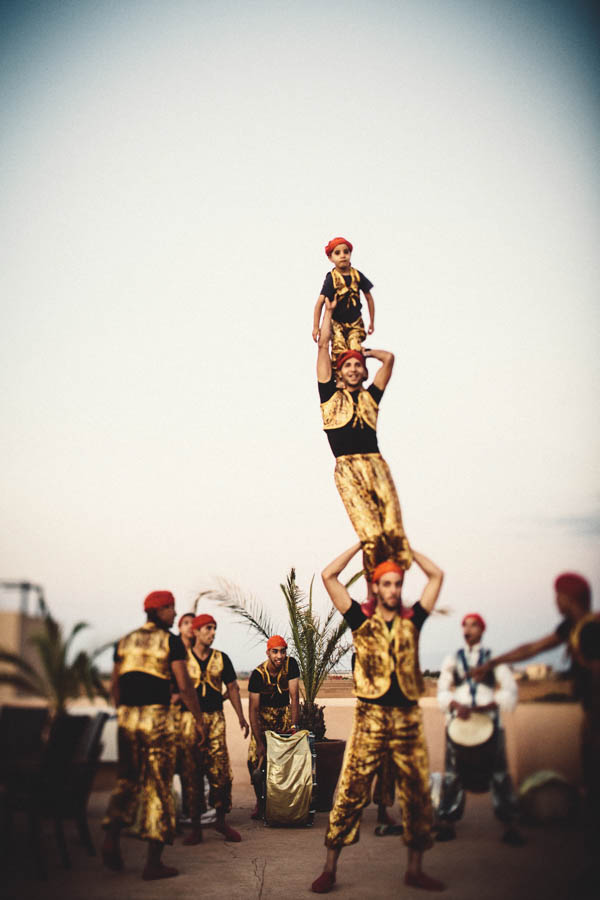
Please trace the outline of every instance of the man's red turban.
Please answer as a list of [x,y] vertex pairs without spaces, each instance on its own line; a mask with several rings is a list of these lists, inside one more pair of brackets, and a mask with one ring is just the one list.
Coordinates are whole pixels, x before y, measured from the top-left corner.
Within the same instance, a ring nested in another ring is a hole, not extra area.
[[577,602],[585,609],[589,609],[591,604],[591,591],[590,586],[587,580],[581,576],[575,573],[563,573],[556,578],[554,586],[557,593],[564,594]]
[[372,582],[377,583],[383,575],[392,572],[394,572],[404,577],[404,569],[392,560],[388,560],[379,564],[375,569],[372,576]]
[[471,613],[467,613],[463,618],[461,623],[463,627],[467,619],[471,618],[476,620],[482,629],[482,630],[486,630],[486,624],[482,616],[477,613],[473,612]]
[[335,247],[341,244],[345,244],[348,248],[351,253],[353,250],[353,245],[346,239],[342,237],[335,237],[329,241],[329,242],[325,247],[326,256],[330,257]]
[[175,599],[172,593],[168,591],[153,591],[146,596],[144,603],[144,611],[156,610],[166,607],[175,605]]
[[366,370],[366,362],[365,358],[362,353],[356,350],[347,350],[339,356],[336,362],[336,368],[339,370],[345,362],[349,359],[354,358],[360,361]]
[[217,625],[216,621],[212,615],[208,614],[202,614],[195,617],[192,624],[192,627],[194,631],[198,630],[202,627],[206,625],[211,624]]
[[278,635],[274,635],[268,639],[267,644],[267,650],[279,648],[283,648],[287,649],[287,643],[284,638]]

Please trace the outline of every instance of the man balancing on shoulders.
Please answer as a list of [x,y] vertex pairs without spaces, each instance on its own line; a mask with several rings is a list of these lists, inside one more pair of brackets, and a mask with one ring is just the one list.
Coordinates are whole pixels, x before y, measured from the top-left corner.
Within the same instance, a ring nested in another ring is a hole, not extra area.
[[[232,783],[233,778],[226,741],[226,730],[223,709],[223,685],[227,690],[227,695],[236,713],[244,737],[248,737],[249,727],[243,714],[237,677],[231,661],[227,654],[213,648],[217,625],[213,615],[201,614],[193,618],[192,627],[195,639],[191,652],[195,675],[194,682],[207,730],[206,739],[199,751],[198,758],[197,780],[202,786],[205,775],[209,785],[209,805],[215,808],[217,817],[215,829],[224,836],[226,841],[241,842],[241,835],[225,822],[225,816],[231,811]],[[200,817],[201,809],[197,807],[192,818],[192,829],[190,835],[183,842],[188,845],[198,844],[203,840]]]
[[123,827],[133,826],[140,838],[148,842],[148,857],[142,876],[145,881],[177,876],[177,869],[164,865],[161,860],[164,845],[173,843],[175,832],[175,807],[172,788],[176,751],[173,718],[170,711],[171,693],[171,676],[175,678],[181,697],[195,718],[199,744],[204,737],[204,720],[186,665],[186,650],[180,638],[169,632],[175,617],[175,600],[170,591],[154,591],[145,598],[144,607],[147,617],[146,624],[122,638],[118,643],[115,650],[111,689],[113,700],[117,707],[119,756],[117,785],[111,796],[106,814],[102,824],[107,833],[101,850],[105,866],[117,871],[123,868],[120,846],[120,834]]
[[443,572],[425,556],[413,550],[411,556],[428,578],[421,597],[410,609],[403,609],[401,596],[404,571],[395,561],[385,561],[374,569],[372,587],[377,602],[373,615],[367,615],[340,581],[339,576],[362,545],[357,544],[340,555],[321,574],[329,596],[352,630],[355,653],[354,681],[357,700],[352,733],[346,751],[335,803],[330,815],[325,841],[327,852],[324,872],[311,884],[314,893],[328,893],[335,885],[337,861],[342,848],[358,841],[362,810],[370,802],[371,782],[389,754],[397,777],[405,841],[408,847],[408,866],[404,880],[406,885],[440,892],[446,885],[422,872],[422,853],[433,846],[432,835],[433,813],[429,789],[429,766],[418,699],[423,688],[418,659],[418,642],[421,628],[438,599],[443,579]]
[[[297,729],[299,717],[299,669],[295,658],[287,656],[287,642],[280,635],[274,635],[267,640],[267,659],[259,666],[252,671],[248,684],[249,702],[249,716],[252,733],[248,753],[248,767],[251,778],[259,767],[266,754],[264,739],[265,729],[282,733]],[[257,804],[252,814],[252,818],[259,818],[259,791],[253,781],[257,799]]]
[[[336,359],[336,374],[343,386],[337,388],[329,353],[332,313],[336,303],[328,301],[318,341],[317,376],[323,426],[336,461],[334,476],[337,489],[362,546],[365,575],[369,590],[374,568],[387,559],[394,559],[404,569],[410,568],[412,559],[410,547],[404,531],[399,500],[389,467],[378,450],[377,423],[379,405],[393,371],[394,354],[381,350],[347,350]],[[381,363],[371,385],[365,390],[362,383],[367,379],[366,358],[372,358]]]

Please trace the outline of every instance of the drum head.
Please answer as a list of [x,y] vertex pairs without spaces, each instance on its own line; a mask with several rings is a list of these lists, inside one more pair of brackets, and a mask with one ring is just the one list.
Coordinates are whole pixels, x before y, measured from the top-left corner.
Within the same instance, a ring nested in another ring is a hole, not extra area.
[[448,726],[448,737],[456,744],[467,747],[479,746],[489,740],[493,733],[494,729],[494,724],[492,719],[484,713],[473,712],[468,719],[462,719],[458,717],[453,718]]

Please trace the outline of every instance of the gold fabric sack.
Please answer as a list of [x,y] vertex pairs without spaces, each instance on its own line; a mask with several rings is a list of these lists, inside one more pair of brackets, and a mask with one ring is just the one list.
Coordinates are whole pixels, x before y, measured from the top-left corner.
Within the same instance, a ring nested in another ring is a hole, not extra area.
[[266,798],[265,819],[268,824],[289,825],[304,825],[310,813],[313,782],[312,771],[312,759],[307,729],[288,735],[281,735],[267,729],[265,733],[266,741]]

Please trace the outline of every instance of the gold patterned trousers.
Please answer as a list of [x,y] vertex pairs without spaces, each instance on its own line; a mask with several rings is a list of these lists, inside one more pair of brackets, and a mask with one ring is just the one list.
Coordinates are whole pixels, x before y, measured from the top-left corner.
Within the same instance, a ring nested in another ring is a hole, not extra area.
[[188,815],[193,822],[198,821],[206,808],[204,793],[203,777],[201,771],[201,749],[199,745],[199,737],[194,716],[189,710],[178,707],[172,707],[176,746],[176,765],[175,770],[180,776],[183,794]]
[[390,753],[388,753],[376,775],[375,785],[373,793],[373,803],[387,807],[393,807],[395,798],[395,787],[396,775]]
[[[291,726],[291,706],[279,707],[274,707],[264,706],[259,708],[259,721],[261,732],[264,737],[264,730],[272,730],[278,732],[288,732]],[[248,768],[251,776],[257,766],[258,762],[256,742],[253,734],[249,742],[248,757]]]
[[117,711],[118,725],[118,750],[119,756],[117,785],[111,796],[105,817],[102,824],[106,828],[115,823],[132,827],[142,839],[172,844],[175,832],[175,806],[172,791],[172,784],[175,762],[175,746],[172,714],[168,707],[158,704],[138,707],[119,706]]
[[379,563],[391,559],[406,570],[412,564],[412,556],[403,527],[400,506],[395,486],[388,465],[380,454],[352,454],[337,457],[334,475],[336,485],[349,517],[362,545],[364,567],[367,581],[371,581],[373,571]]
[[231,808],[232,782],[233,777],[226,742],[225,718],[223,711],[203,712],[206,729],[206,738],[204,743],[200,748],[200,763],[201,783],[205,774],[209,784],[209,805],[226,813],[230,812]]
[[335,373],[337,359],[343,353],[348,350],[353,350],[362,351],[362,345],[366,337],[366,333],[362,316],[359,316],[356,320],[350,323],[337,322],[334,318],[332,321],[332,332],[331,349],[332,367]]
[[409,848],[422,851],[432,847],[431,832],[433,813],[429,789],[429,768],[420,710],[418,706],[408,708],[384,707],[358,700],[355,711],[353,729],[346,751],[334,806],[331,812],[325,842],[327,847],[340,849],[358,841],[362,810],[369,803],[373,778],[389,753],[395,768],[404,830],[404,840]]

